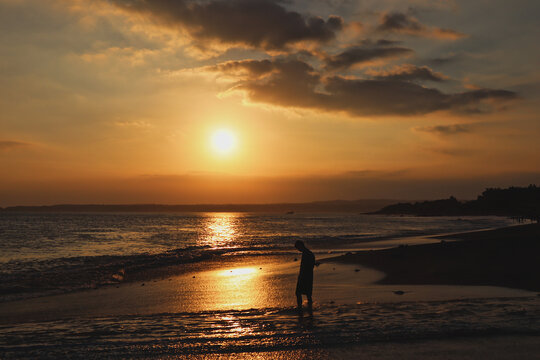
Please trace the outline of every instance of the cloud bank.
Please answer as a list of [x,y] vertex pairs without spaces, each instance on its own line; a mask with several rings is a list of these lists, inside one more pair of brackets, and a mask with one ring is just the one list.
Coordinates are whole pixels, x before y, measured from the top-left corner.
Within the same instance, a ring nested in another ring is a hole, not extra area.
[[400,78],[365,79],[344,77],[339,75],[327,76],[303,60],[276,59],[260,61],[254,60],[228,62],[212,68],[215,70],[230,74],[244,73],[242,77],[229,91],[242,91],[250,102],[269,104],[278,106],[319,110],[327,112],[342,112],[354,116],[412,115],[425,114],[445,110],[459,112],[481,112],[490,110],[489,103],[494,100],[501,102],[514,99],[518,96],[513,92],[505,90],[481,89],[449,94],[444,93],[437,89],[425,87],[408,80],[414,80],[414,76],[404,76]]
[[201,44],[208,41],[214,41],[225,44],[234,44],[269,50],[279,50],[301,41],[309,41],[324,43],[335,38],[337,32],[342,29],[344,22],[341,17],[331,15],[326,20],[317,16],[306,16],[294,11],[288,11],[280,3],[269,0],[217,0],[206,2],[199,2],[191,0],[111,0],[114,4],[129,12],[148,16],[161,25],[186,30],[193,39]]
[[[285,8],[286,2],[267,0],[210,0],[206,1],[186,0],[110,0],[128,14],[136,14],[152,20],[160,25],[188,33],[196,45],[203,48],[215,43],[231,46],[241,46],[261,51],[266,59],[245,58],[241,60],[227,61],[199,68],[225,75],[233,81],[233,85],[223,93],[241,92],[249,102],[283,107],[315,110],[333,113],[343,113],[353,116],[399,116],[422,115],[440,111],[448,111],[472,114],[489,112],[496,109],[496,105],[516,98],[518,94],[507,90],[480,88],[461,92],[447,93],[434,87],[422,86],[422,82],[428,81],[438,83],[445,81],[448,77],[425,66],[402,64],[392,68],[374,71],[369,66],[395,62],[414,55],[413,49],[402,45],[399,41],[388,40],[354,39],[349,43],[343,43],[335,36],[345,27],[345,20],[332,14],[325,19],[319,16],[305,15]],[[460,32],[425,25],[412,16],[399,12],[386,12],[381,15],[377,29],[381,32],[454,40],[466,36]],[[294,45],[306,41],[312,42],[319,46],[307,51],[305,47]],[[300,56],[298,51],[309,53],[309,57]],[[274,50],[278,50],[279,56],[275,56]],[[363,74],[354,71],[364,70]]]

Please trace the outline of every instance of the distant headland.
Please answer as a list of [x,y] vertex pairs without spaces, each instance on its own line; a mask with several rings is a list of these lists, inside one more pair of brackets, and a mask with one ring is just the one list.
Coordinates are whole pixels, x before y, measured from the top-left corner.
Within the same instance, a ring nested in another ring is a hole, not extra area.
[[323,201],[300,203],[246,204],[194,204],[174,205],[152,204],[120,204],[116,205],[104,204],[69,204],[38,206],[15,206],[0,208],[0,213],[15,212],[41,212],[45,213],[76,212],[128,212],[151,213],[190,212],[257,212],[280,213],[291,215],[297,212],[350,212],[363,213],[372,212],[391,204],[396,203],[397,200],[383,199],[366,199],[350,201],[345,200]]
[[488,188],[474,200],[468,201],[460,201],[452,196],[449,199],[408,203],[399,203],[386,206],[380,210],[371,214],[400,215],[431,216],[465,216],[486,215],[507,216],[514,217],[518,219],[528,219],[538,221],[540,216],[540,188],[535,185],[531,185],[527,187],[512,187],[504,189],[496,188]]

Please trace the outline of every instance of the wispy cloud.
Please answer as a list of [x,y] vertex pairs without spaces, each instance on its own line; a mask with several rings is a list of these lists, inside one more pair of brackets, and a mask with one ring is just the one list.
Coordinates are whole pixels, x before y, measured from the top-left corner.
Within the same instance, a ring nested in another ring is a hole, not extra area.
[[428,133],[436,135],[440,135],[445,136],[463,134],[469,133],[473,131],[475,125],[471,124],[452,124],[450,125],[443,125],[429,126],[425,126],[414,128],[414,130]]
[[139,121],[141,120],[137,121],[118,121],[114,123],[116,126],[121,127],[128,128],[132,128],[147,129],[152,127],[152,124],[149,123],[145,121]]
[[419,80],[439,82],[444,81],[449,78],[441,73],[435,72],[427,66],[421,66],[421,67],[409,64],[405,64],[403,65],[394,67],[393,69],[384,71],[368,71],[367,73],[377,79],[382,80],[412,81]]
[[394,46],[394,43],[385,40],[381,40],[377,42],[365,42],[358,46],[353,46],[346,49],[342,52],[338,54],[326,57],[325,61],[327,70],[343,70],[351,67],[355,65],[369,63],[381,59],[396,58],[413,54],[413,50],[405,47]]
[[461,134],[465,133],[469,133],[473,131],[474,125],[472,124],[453,124],[449,125],[440,125],[434,126],[418,127],[413,130],[432,134],[445,136]]
[[4,151],[18,148],[22,148],[31,146],[32,144],[25,142],[13,140],[0,140],[0,151]]
[[474,153],[473,152],[472,150],[463,148],[451,147],[429,147],[431,148],[426,148],[427,151],[441,155],[452,157],[458,157],[469,156]]
[[430,64],[436,66],[443,66],[451,64],[458,62],[463,59],[464,55],[462,54],[451,54],[443,56],[442,56],[431,59],[429,61]]
[[427,26],[421,23],[416,18],[401,12],[386,12],[381,15],[377,29],[382,32],[392,32],[415,36],[427,37],[440,39],[455,40],[466,37],[467,35],[453,30],[436,27]]

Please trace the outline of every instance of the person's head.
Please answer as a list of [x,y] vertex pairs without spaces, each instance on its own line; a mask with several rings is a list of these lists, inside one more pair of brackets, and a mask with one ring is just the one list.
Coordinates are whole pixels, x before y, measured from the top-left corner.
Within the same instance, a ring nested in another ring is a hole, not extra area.
[[300,251],[304,251],[302,250],[306,249],[305,245],[302,240],[297,240],[295,243],[295,248],[299,250]]

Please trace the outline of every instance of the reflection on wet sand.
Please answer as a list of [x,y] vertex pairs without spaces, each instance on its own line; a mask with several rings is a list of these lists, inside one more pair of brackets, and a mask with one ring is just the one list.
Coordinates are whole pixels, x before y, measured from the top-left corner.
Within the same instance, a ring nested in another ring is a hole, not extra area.
[[250,275],[258,271],[253,267],[247,267],[245,268],[237,268],[230,270],[225,270],[219,273],[219,275],[224,276],[237,276],[235,277],[242,276]]
[[178,289],[177,299],[182,302],[178,304],[178,309],[183,308],[185,304],[186,297],[191,304],[190,308],[209,309],[242,309],[269,306],[271,292],[276,291],[275,286],[270,280],[269,276],[256,266],[249,267],[238,267],[203,271],[198,273],[196,277],[186,276],[189,280],[185,281],[181,281],[182,287]]
[[213,277],[213,285],[215,290],[217,307],[225,309],[243,308],[250,305],[260,304],[266,296],[267,286],[264,286],[260,272],[254,267],[242,267],[211,272],[209,275]]
[[[293,305],[297,263],[292,262],[286,263],[286,257],[281,256],[272,258],[263,257],[259,258],[226,259],[209,262],[207,268],[199,267],[198,272],[189,272],[169,280],[155,283],[159,290],[165,292],[173,290],[173,311],[181,312],[186,311],[240,310],[258,308],[289,306]],[[154,282],[151,287],[145,287],[145,294],[154,289]],[[141,290],[141,286],[134,286],[137,290]],[[168,309],[160,309],[160,311],[171,311]]]

